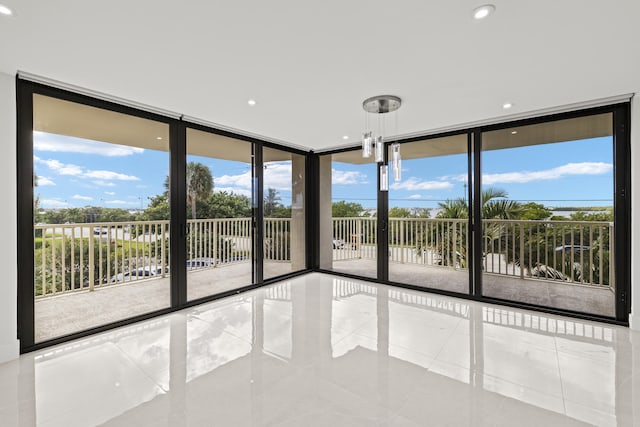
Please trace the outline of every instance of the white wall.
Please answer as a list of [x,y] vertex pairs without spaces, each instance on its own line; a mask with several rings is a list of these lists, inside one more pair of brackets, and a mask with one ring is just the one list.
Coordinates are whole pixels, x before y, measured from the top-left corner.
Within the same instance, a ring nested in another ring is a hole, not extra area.
[[631,196],[632,200],[631,209],[632,211],[631,216],[632,220],[631,229],[631,282],[632,312],[630,318],[630,327],[635,330],[640,330],[640,94],[639,89],[632,101],[631,108],[631,182],[632,187]]
[[4,201],[4,205],[0,212],[0,221],[4,224],[0,249],[0,363],[17,357],[19,353],[19,343],[16,337],[17,333],[17,257],[16,253],[17,239],[16,225],[17,221],[16,206],[16,119],[15,98],[15,77],[0,72],[0,200]]

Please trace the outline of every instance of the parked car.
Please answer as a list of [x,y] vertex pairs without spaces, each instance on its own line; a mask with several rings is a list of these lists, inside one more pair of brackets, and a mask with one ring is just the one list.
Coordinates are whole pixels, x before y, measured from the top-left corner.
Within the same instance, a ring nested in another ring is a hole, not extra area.
[[[143,279],[162,275],[162,266],[145,266],[126,272],[115,275],[111,277],[110,283],[114,283],[127,282],[133,280],[139,280]],[[164,269],[164,273],[167,274],[169,273],[169,268],[167,265]],[[135,279],[131,278],[135,277]]]
[[186,264],[187,268],[187,269],[200,268],[207,267],[211,267],[215,266],[215,260],[211,258],[195,258],[193,259],[187,260]]
[[345,244],[341,239],[333,239],[333,249],[340,249],[344,248]]
[[93,230],[93,234],[95,235],[99,235],[108,234],[108,228],[104,227],[94,227]]
[[557,252],[573,252],[577,254],[578,254],[582,251],[588,251],[592,248],[590,246],[582,245],[564,245],[555,248],[556,253]]

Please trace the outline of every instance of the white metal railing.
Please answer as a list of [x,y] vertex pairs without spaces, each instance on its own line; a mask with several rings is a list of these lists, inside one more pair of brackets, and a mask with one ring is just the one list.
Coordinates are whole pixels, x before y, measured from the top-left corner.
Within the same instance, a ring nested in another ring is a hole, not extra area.
[[[484,273],[523,278],[537,279],[601,287],[615,288],[613,261],[614,257],[613,222],[501,220],[482,220],[482,268]],[[389,261],[395,263],[412,264],[459,269],[467,269],[470,237],[467,219],[415,218],[390,218],[388,227],[389,241]],[[333,218],[333,260],[375,259],[377,255],[376,218],[354,218]]]
[[79,224],[35,225],[34,252],[35,270],[34,291],[36,297],[86,289],[92,290],[105,285],[130,282],[155,277],[165,277],[169,272],[168,262],[169,252],[169,221],[133,221],[129,222],[110,222]]
[[391,262],[407,263],[458,268],[466,268],[466,256],[469,240],[467,219],[436,219],[414,218],[389,218],[389,254]]
[[[35,262],[34,295],[39,297],[83,290],[92,290],[109,285],[123,284],[152,279],[164,278],[170,276],[169,261],[169,220],[152,221],[111,222],[72,224],[34,225],[34,258]],[[208,269],[220,266],[248,262],[252,260],[252,218],[231,218],[227,219],[196,219],[187,221],[187,271]],[[265,259],[285,262],[291,260],[290,219],[268,218],[265,222]]]
[[365,217],[348,218],[332,218],[333,238],[333,260],[372,259],[376,259],[377,253],[377,218]]
[[[169,276],[169,220],[153,221],[110,222],[83,224],[35,225],[35,269],[34,292],[37,297],[164,277]],[[608,222],[488,220],[483,222],[482,267],[484,273],[523,278],[539,279],[609,288],[615,288],[613,263],[614,255],[613,224]],[[389,262],[459,269],[467,268],[469,240],[468,221],[463,219],[390,218],[389,223]],[[247,218],[189,220],[187,226],[187,270],[192,271],[252,261],[252,219]],[[377,218],[353,218],[333,218],[333,260],[377,259]],[[267,218],[264,223],[265,237],[263,244],[265,260],[291,262],[291,218]]]
[[264,234],[265,238],[263,243],[264,257],[266,260],[287,262],[291,262],[291,241],[290,237],[291,223],[291,218],[265,218],[264,223]]
[[615,288],[613,223],[609,222],[487,220],[483,222],[483,272],[522,278],[533,278],[603,287]]

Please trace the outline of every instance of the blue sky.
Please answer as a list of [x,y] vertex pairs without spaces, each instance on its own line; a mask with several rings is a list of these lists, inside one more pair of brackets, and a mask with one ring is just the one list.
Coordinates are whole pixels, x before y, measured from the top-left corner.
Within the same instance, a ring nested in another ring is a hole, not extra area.
[[[39,184],[35,191],[40,196],[42,208],[80,207],[89,205],[135,209],[148,206],[148,198],[163,192],[163,183],[169,169],[169,153],[34,132],[34,165]],[[611,206],[613,190],[613,158],[611,138],[604,137],[586,140],[483,152],[483,180],[486,186],[502,188],[508,192],[511,199],[523,201],[537,201],[548,206]],[[403,176],[399,183],[392,183],[389,194],[390,206],[411,207],[437,207],[438,202],[451,198],[463,197],[465,191],[467,154],[403,161]],[[376,164],[355,165],[333,162],[332,199],[358,202],[367,208],[376,208]],[[188,156],[188,161],[199,161],[209,166],[214,177],[214,191],[224,191],[251,196],[251,169],[248,163]],[[265,187],[277,188],[285,205],[291,204],[291,162],[272,162],[265,166]]]

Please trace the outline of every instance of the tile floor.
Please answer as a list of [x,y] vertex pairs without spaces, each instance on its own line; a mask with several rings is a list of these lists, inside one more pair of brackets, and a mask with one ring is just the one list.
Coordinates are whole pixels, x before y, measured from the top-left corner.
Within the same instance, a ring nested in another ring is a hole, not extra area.
[[489,426],[640,425],[640,334],[621,327],[489,305],[320,274],[308,275],[144,322],[25,355],[18,360],[0,365],[0,426],[335,426]]

